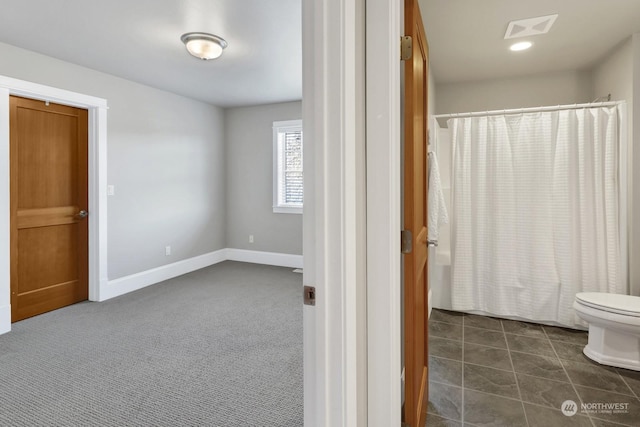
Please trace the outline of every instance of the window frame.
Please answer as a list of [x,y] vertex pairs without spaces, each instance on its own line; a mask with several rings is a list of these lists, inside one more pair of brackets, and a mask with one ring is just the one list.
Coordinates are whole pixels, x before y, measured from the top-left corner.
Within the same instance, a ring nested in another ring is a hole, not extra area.
[[[286,203],[282,201],[281,189],[285,171],[284,166],[284,150],[282,146],[284,140],[279,136],[284,134],[288,131],[299,131],[301,135],[302,157],[304,150],[304,143],[302,123],[301,119],[277,121],[273,121],[273,203],[272,207],[274,213],[302,214],[303,210],[303,203]],[[304,167],[303,170],[303,181],[304,179]]]

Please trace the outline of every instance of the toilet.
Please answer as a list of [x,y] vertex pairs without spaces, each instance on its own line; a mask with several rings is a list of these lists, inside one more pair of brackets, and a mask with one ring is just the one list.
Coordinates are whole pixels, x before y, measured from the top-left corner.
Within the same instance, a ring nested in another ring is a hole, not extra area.
[[578,316],[589,324],[588,343],[583,350],[584,355],[601,364],[640,371],[640,297],[616,294],[591,292],[576,293],[573,306]]

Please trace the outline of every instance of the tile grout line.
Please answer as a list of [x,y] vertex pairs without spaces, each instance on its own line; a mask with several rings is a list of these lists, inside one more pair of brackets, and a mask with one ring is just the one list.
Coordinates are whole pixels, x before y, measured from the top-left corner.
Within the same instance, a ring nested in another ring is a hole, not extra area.
[[489,366],[476,363],[466,362],[463,360],[459,360],[447,358],[446,357],[436,356],[432,355],[431,357],[442,359],[449,361],[456,362],[461,362],[465,364],[469,364],[473,366],[477,366],[477,367],[493,369],[498,370],[504,372],[513,372],[506,369],[496,368],[492,366]]
[[[558,339],[554,339],[550,338],[543,332],[544,335],[542,337],[535,335],[531,335],[524,333],[517,333],[517,332],[502,330],[505,334],[528,338],[535,339],[544,340],[548,340],[554,342],[560,342],[564,343],[565,341]],[[430,323],[440,323],[452,326],[460,326],[486,331],[498,333],[502,331],[499,330],[482,327],[468,325],[464,325],[460,323],[455,323],[439,320],[430,320]],[[457,339],[453,339],[445,336],[434,335],[432,334],[433,337],[440,339],[444,339],[450,341],[458,341]],[[479,344],[473,343],[471,344],[481,345],[494,348],[501,348],[483,344]],[[573,345],[579,346],[581,345],[571,342],[566,343]],[[544,326],[540,324],[539,326]]]
[[514,364],[511,356],[511,352],[504,327],[504,324],[501,320],[500,322],[502,329],[503,335],[507,348],[507,353],[512,367],[513,373],[514,378],[518,392],[519,400],[522,407],[525,420],[527,426],[530,426],[522,397],[522,395],[517,377]]
[[[552,406],[547,406],[543,404],[530,402],[526,402],[517,398],[511,397],[490,392],[482,390],[478,390],[469,388],[470,391],[477,393],[491,396],[516,402],[522,402],[526,404],[536,406],[547,409],[558,410],[558,409]],[[456,385],[442,382],[438,381],[431,381],[434,383],[458,389],[461,389],[461,386]],[[451,419],[438,414],[433,414],[442,417],[440,418],[444,418]]]
[[632,394],[635,398],[640,400],[640,396],[637,395],[635,391],[629,384],[625,379],[620,373],[618,368],[616,367],[614,367],[614,369],[616,373],[622,381],[628,388],[631,392]]
[[[543,326],[543,330],[552,348],[557,359],[562,367],[563,371],[567,377],[571,386],[579,401],[582,402],[582,398],[578,392],[576,387],[568,373],[562,361],[564,359],[560,359],[555,348],[551,342],[551,340],[548,335],[546,330]],[[588,412],[586,415],[589,420],[593,426],[595,426],[595,422]],[[579,404],[577,401],[576,403],[578,406]]]
[[[635,395],[632,395],[619,392],[596,387],[594,387],[586,385],[578,384],[579,386],[583,388],[587,388],[591,390],[597,390],[595,391],[605,392],[609,394],[617,395],[627,397],[635,398]],[[627,385],[626,382],[625,385]]]
[[[553,357],[556,355],[555,350],[553,355],[534,353],[518,350],[510,350],[514,352],[536,356],[547,357]],[[469,343],[476,346],[485,347],[493,349],[504,350],[508,350],[504,347],[498,347],[490,345],[485,344],[473,343]],[[506,335],[513,335],[528,338],[532,338],[541,340],[545,340],[553,342],[563,342],[561,341],[553,340],[549,340],[545,337],[546,338],[539,338],[505,332]],[[431,334],[430,336],[433,338],[447,340],[445,341],[458,342],[462,340],[460,340],[447,338]],[[576,361],[572,359],[564,358],[559,359],[569,361],[574,361],[578,363],[586,363],[581,361]],[[480,329],[487,331],[499,333],[501,331],[492,330],[481,328],[475,328]],[[441,356],[435,356],[439,357],[452,360],[456,360],[457,359],[452,359]],[[572,344],[578,346],[578,344]],[[462,326],[460,325],[454,325],[457,326]]]
[[460,420],[457,420],[443,416],[439,414],[435,414],[431,413],[431,415],[441,418],[448,421],[452,421],[456,423]]
[[[459,389],[462,389],[462,386],[445,382],[434,380],[430,380],[430,383],[433,383],[448,386],[446,387],[451,387]],[[440,416],[442,415],[436,414],[434,414]]]
[[[478,363],[473,363],[462,360],[454,359],[446,357],[435,355],[431,355],[430,357],[441,359],[453,362],[461,362],[482,368],[486,368],[493,369],[504,372],[515,372],[514,370],[510,370],[487,365],[483,365]],[[539,376],[530,374],[520,373],[521,374],[530,377],[564,384],[568,384],[568,381],[564,381],[556,379],[544,377]],[[533,353],[530,353],[515,351],[512,352],[534,356],[541,357],[553,358],[553,356],[545,356]],[[490,348],[499,350],[503,350],[509,353],[510,351],[506,349],[498,348],[494,347],[490,347]],[[590,388],[603,391],[607,391],[607,390],[596,388],[595,387],[583,386]],[[619,393],[617,394],[626,395],[623,393]],[[567,360],[566,358],[561,360]]]
[[[464,425],[464,316],[461,316],[461,323],[459,324],[439,321],[437,320],[430,321],[429,324],[436,323],[442,323],[448,325],[456,326],[460,326],[461,330],[461,339],[459,340],[461,344],[461,360],[458,360],[446,358],[441,358],[444,359],[462,363],[461,364],[461,383],[460,387],[461,393],[460,421],[461,425]],[[446,340],[448,341],[457,342],[457,339],[451,339],[447,337],[443,337],[434,335],[429,330],[429,337],[433,337]],[[457,386],[436,381],[433,382],[446,385],[448,386],[457,387]],[[440,357],[438,356],[430,356],[431,357]]]
[[[556,407],[539,403],[531,402],[516,398],[494,393],[483,390],[478,390],[469,388],[470,391],[477,393],[484,394],[518,402],[522,402],[528,405],[530,405],[553,410],[559,411],[561,410]],[[432,380],[430,382],[462,390],[462,386],[457,385],[445,382]],[[542,377],[531,377],[566,384],[568,383],[549,379]],[[585,386],[580,387],[588,388],[592,390],[602,391],[606,391],[606,390]],[[443,418],[445,418],[454,421],[458,421],[438,414],[433,414]],[[627,424],[623,424],[612,421],[609,421],[616,425],[627,426]],[[630,396],[612,392],[611,393],[627,397]],[[588,414],[581,414],[578,416],[588,417]],[[530,376],[532,375],[525,374],[521,375]],[[601,418],[597,418],[597,420],[602,420]]]

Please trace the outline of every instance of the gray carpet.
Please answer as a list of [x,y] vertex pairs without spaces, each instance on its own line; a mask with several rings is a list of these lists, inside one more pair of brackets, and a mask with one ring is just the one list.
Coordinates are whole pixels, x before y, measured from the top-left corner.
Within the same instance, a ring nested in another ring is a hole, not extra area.
[[13,331],[0,337],[0,426],[301,426],[303,421],[302,326],[302,276],[291,269],[227,261],[102,303],[85,302],[13,324]]

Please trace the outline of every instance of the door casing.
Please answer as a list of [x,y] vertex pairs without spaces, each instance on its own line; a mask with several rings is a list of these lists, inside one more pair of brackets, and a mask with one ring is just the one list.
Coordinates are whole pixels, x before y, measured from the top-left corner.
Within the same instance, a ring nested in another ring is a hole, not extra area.
[[400,426],[402,389],[401,378],[402,365],[401,354],[401,252],[400,248],[401,212],[401,79],[400,38],[403,33],[404,20],[403,1],[393,0],[366,2],[366,104],[367,200],[367,288],[368,392],[368,415],[369,427]]
[[0,334],[11,331],[10,287],[9,202],[9,96],[13,95],[88,109],[89,201],[89,301],[100,301],[101,292],[107,284],[107,205],[106,201],[107,173],[107,101],[104,99],[12,78],[0,75],[0,273]]

